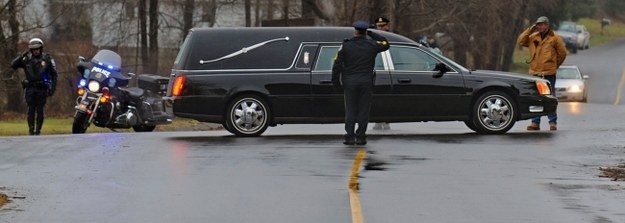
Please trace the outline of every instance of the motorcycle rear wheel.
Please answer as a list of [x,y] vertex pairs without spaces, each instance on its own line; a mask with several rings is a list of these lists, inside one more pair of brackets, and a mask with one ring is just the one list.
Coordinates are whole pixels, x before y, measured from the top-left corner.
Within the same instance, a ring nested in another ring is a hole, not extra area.
[[153,125],[136,125],[132,127],[135,132],[152,132],[155,128],[157,126]]
[[72,133],[75,134],[81,134],[85,133],[87,128],[89,127],[88,118],[87,114],[86,113],[76,112],[76,114],[75,114],[72,126]]

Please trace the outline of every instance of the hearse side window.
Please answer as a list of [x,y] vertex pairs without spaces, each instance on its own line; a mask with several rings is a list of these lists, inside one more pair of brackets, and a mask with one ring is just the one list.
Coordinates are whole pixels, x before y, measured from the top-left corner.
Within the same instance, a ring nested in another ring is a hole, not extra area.
[[406,71],[432,71],[438,61],[434,58],[423,51],[413,47],[391,46],[390,51],[391,56],[393,64],[395,70]]
[[[323,46],[320,51],[319,56],[317,60],[317,62],[315,66],[315,70],[319,71],[320,70],[332,70],[333,63],[339,48],[338,46]],[[375,62],[376,60],[374,69],[377,70],[385,70],[381,54],[378,54],[376,57]]]
[[375,59],[375,65],[374,70],[383,70],[385,69],[384,66],[382,58],[382,53],[378,53],[378,54]]
[[304,45],[301,50],[297,60],[296,67],[296,68],[301,69],[306,69],[310,70],[312,66],[314,58],[315,58],[318,45]]
[[319,54],[315,67],[315,70],[332,70],[333,63],[339,48],[339,46],[323,46],[320,51]]

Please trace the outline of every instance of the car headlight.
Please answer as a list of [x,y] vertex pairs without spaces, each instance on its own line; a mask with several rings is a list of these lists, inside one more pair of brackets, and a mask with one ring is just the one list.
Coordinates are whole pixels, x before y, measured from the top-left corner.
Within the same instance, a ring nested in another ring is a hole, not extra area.
[[93,80],[88,83],[88,87],[89,91],[94,92],[98,92],[100,89],[100,83],[96,81]]
[[567,90],[568,92],[572,92],[575,93],[580,92],[582,91],[582,87],[578,85],[574,85],[570,86]]

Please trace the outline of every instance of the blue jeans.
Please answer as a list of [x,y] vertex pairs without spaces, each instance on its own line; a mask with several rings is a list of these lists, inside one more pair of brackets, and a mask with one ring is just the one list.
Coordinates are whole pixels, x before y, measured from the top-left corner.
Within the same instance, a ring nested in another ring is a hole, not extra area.
[[[548,76],[544,76],[544,79],[548,80],[550,83],[551,87],[550,87],[552,95],[556,96],[555,95],[555,91],[556,77],[555,75],[550,75]],[[549,121],[549,123],[552,123],[557,124],[557,113],[555,112],[551,114],[546,115]],[[533,123],[540,124],[541,119],[540,115],[539,117],[533,118],[532,118],[531,122]]]

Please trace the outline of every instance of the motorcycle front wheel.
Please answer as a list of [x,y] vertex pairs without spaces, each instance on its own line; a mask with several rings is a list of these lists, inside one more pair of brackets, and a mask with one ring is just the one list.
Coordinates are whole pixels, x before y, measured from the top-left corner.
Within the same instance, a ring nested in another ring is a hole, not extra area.
[[85,133],[87,128],[89,127],[88,118],[87,113],[77,112],[76,113],[74,117],[72,128],[72,133],[75,134],[80,134]]

